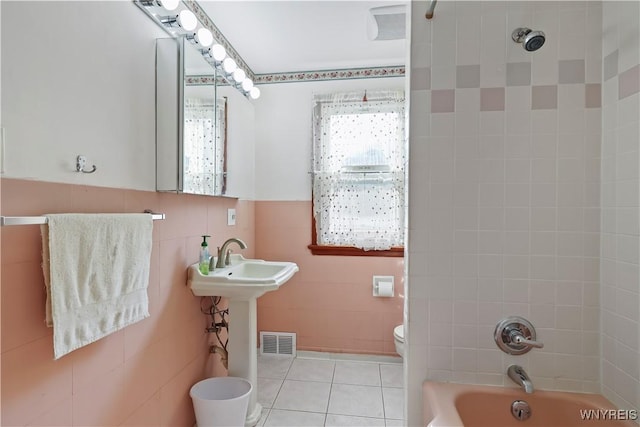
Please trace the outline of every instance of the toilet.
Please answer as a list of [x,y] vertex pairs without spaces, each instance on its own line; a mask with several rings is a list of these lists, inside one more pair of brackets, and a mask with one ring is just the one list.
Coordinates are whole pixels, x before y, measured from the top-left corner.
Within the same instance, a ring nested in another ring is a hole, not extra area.
[[394,340],[396,351],[401,357],[404,357],[404,327],[403,325],[399,325],[395,327],[393,332],[394,336]]

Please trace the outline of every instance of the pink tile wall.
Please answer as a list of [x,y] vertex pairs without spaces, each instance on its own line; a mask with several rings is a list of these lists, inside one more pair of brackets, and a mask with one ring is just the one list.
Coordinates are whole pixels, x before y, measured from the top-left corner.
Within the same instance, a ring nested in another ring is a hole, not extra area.
[[[268,293],[258,300],[258,331],[281,331],[297,333],[297,346],[299,350],[395,355],[393,336],[393,328],[402,323],[403,311],[403,258],[322,256],[313,256],[307,248],[311,241],[311,201],[256,201],[255,206],[256,230],[256,256],[263,259],[292,261],[298,264],[300,271],[286,284],[277,291]],[[391,275],[395,277],[396,296],[392,298],[372,297],[372,275]]]
[[[139,212],[149,209],[167,214],[166,220],[154,222],[153,247],[149,288],[150,317],[55,361],[52,352],[52,330],[44,326],[44,297],[41,264],[40,232],[38,226],[2,227],[1,297],[2,305],[2,360],[2,425],[59,426],[194,426],[195,419],[188,392],[191,385],[207,376],[226,375],[221,365],[208,354],[209,336],[203,332],[208,319],[201,314],[199,301],[186,286],[186,267],[197,260],[201,234],[211,234],[213,246],[232,236],[243,238],[250,248],[244,254],[254,256],[254,202],[240,202],[236,200],[8,179],[1,179],[2,216],[21,216],[60,212]],[[226,209],[237,208],[238,224],[232,227],[226,226]]]

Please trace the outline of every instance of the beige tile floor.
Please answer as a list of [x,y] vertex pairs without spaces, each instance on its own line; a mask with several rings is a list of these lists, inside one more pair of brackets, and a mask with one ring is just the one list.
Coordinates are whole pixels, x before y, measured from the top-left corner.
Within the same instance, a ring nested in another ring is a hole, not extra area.
[[298,357],[294,358],[281,356],[259,356],[258,361],[258,401],[263,405],[263,414],[258,426],[296,427],[311,426],[356,426],[379,427],[402,426],[404,400],[403,389],[403,368],[401,363],[385,363]]

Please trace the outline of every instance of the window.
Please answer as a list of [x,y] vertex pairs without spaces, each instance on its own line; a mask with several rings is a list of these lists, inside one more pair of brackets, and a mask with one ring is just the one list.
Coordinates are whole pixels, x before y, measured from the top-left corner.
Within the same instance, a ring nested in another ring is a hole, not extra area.
[[404,196],[405,132],[405,109],[403,92],[393,91],[380,91],[374,93],[340,94],[316,96],[313,117],[313,202],[314,232],[310,248],[314,254],[341,254],[403,256],[405,207]]

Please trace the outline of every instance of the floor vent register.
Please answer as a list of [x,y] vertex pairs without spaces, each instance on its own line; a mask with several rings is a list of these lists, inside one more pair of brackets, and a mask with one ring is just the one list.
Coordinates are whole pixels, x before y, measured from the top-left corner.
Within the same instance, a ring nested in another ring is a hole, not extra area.
[[296,356],[296,333],[272,332],[260,331],[260,353],[263,355],[277,355]]

